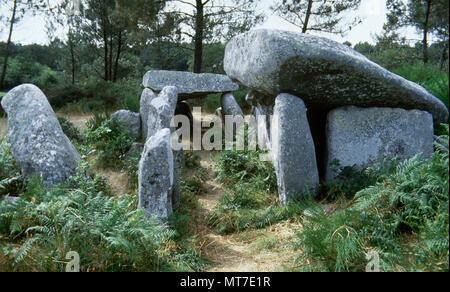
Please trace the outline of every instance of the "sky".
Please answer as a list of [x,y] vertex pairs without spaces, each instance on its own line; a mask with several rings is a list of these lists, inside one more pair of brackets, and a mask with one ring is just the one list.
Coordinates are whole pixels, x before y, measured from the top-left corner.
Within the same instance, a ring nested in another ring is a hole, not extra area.
[[[348,41],[353,44],[366,41],[370,43],[374,43],[374,36],[382,31],[382,27],[386,20],[386,11],[385,4],[386,0],[363,0],[358,11],[352,13],[358,14],[362,19],[362,23],[357,26],[347,33],[344,37],[327,34],[322,36],[327,37],[340,42]],[[25,17],[16,27],[12,38],[13,42],[18,42],[24,44],[38,43],[39,44],[45,44],[49,42],[46,32],[45,25],[45,18],[42,16]],[[266,28],[296,31],[301,31],[298,27],[290,24],[271,12],[269,8],[273,3],[273,0],[261,0],[260,8],[267,16],[266,21],[255,28]],[[0,40],[6,41],[7,37],[7,27],[1,25]],[[407,32],[411,38],[417,38],[412,30]],[[4,16],[5,12],[0,6],[0,14]]]

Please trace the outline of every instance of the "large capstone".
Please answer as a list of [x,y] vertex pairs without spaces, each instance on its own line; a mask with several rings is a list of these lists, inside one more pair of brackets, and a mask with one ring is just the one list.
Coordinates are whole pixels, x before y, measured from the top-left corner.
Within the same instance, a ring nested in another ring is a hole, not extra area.
[[152,90],[146,88],[146,89],[143,90],[140,100],[140,108],[141,126],[142,136],[145,140],[147,138],[148,128],[148,121],[149,117],[155,116],[156,112],[154,108],[151,104],[152,100],[156,98],[156,97]]
[[136,139],[141,135],[141,120],[140,115],[139,113],[135,113],[128,110],[120,110],[111,115],[111,120],[120,124],[128,135],[133,138]]
[[298,97],[288,94],[280,94],[276,99],[273,113],[271,129],[271,152],[272,160],[277,176],[279,199],[284,206],[294,199],[304,199],[310,195],[315,195],[315,189],[319,183],[319,175],[316,160],[315,149],[307,118],[306,108],[303,101]]
[[420,86],[388,71],[347,46],[324,38],[299,33],[276,30],[260,29],[250,31],[235,37],[227,44],[225,52],[224,67],[227,74],[232,80],[238,81],[244,85],[261,93],[274,97],[281,93],[287,92],[301,97],[304,101],[308,108],[316,108],[327,110],[348,105],[353,105],[363,107],[387,107],[425,110],[432,114],[436,123],[446,123],[448,119],[448,110],[442,102]]
[[396,157],[401,161],[422,153],[424,159],[433,153],[433,118],[428,112],[417,110],[410,110],[387,108],[360,108],[352,106],[335,109],[328,114],[327,129],[327,158],[326,179],[331,180],[335,178],[344,167],[355,167],[357,171]]
[[199,74],[189,72],[153,70],[146,73],[143,79],[143,86],[151,89],[157,92],[161,91],[165,86],[177,86],[180,100],[192,98],[204,97],[209,94],[228,92],[239,90],[239,85],[231,81],[231,79],[225,75],[207,73]]
[[63,132],[57,118],[46,97],[39,88],[31,84],[25,84],[14,88],[3,97],[1,104],[8,116],[8,137],[12,145],[12,150],[16,163],[20,168],[23,175],[27,177],[36,173],[41,176],[45,187],[50,188],[56,184],[65,182],[67,178],[75,174],[78,163],[81,158],[77,151],[68,138]]
[[171,131],[167,128],[159,131],[154,135],[148,139],[144,147],[139,165],[138,175],[139,197],[139,207],[145,209],[146,213],[151,217],[168,218],[172,212],[172,190],[174,179],[174,159],[171,147]]

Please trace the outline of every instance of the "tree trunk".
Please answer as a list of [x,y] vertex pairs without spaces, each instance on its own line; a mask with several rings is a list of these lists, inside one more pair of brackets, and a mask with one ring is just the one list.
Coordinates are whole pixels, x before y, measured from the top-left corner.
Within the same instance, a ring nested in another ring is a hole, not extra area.
[[304,24],[302,29],[302,33],[306,33],[308,29],[309,21],[311,15],[312,7],[314,0],[309,0],[308,3],[307,11],[306,11]]
[[428,54],[428,32],[429,20],[431,9],[431,1],[433,0],[427,0],[427,4],[425,20],[424,25],[423,45],[423,60],[424,64],[428,63],[429,59]]
[[445,42],[445,44],[442,54],[440,62],[440,70],[443,71],[444,69],[445,62],[447,58],[447,51],[449,47],[449,41],[448,38]]
[[68,38],[69,46],[71,57],[71,61],[72,79],[72,83],[74,86],[75,82],[75,54],[74,49],[73,36],[70,28],[69,27],[69,31]]
[[121,51],[122,43],[122,31],[119,31],[118,37],[118,41],[117,52],[115,61],[114,70],[113,82],[116,82],[117,80],[118,72],[118,68]]
[[6,76],[7,65],[9,54],[9,48],[10,46],[13,29],[17,7],[17,0],[14,0],[13,5],[13,10],[10,22],[10,25],[8,37],[6,45],[6,48],[2,71],[2,73],[0,79],[0,88],[3,88],[5,76]]
[[202,71],[203,44],[204,24],[204,16],[203,5],[202,0],[196,0],[196,4],[197,12],[196,16],[195,33],[195,38],[194,40],[195,44],[194,61],[194,73],[201,73]]
[[109,41],[109,60],[108,70],[109,68],[108,75],[108,80],[111,81],[112,81],[112,77],[113,73],[112,74],[113,66],[113,33],[111,29],[111,31]]
[[108,40],[106,30],[106,28],[105,27],[103,32],[104,50],[104,80],[107,81],[108,81],[108,45]]

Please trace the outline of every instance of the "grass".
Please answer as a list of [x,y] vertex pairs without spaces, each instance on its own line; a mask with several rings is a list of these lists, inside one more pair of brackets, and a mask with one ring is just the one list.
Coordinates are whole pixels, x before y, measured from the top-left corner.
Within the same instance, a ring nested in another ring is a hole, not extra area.
[[[442,125],[445,135],[441,137],[448,145],[436,145],[436,151],[433,156],[425,161],[418,156],[401,163],[396,161],[386,162],[358,173],[351,168],[344,168],[336,181],[322,185],[319,198],[338,209],[330,213],[326,213],[318,201],[293,202],[285,208],[280,206],[276,194],[276,181],[272,180],[273,170],[269,164],[259,161],[259,153],[255,151],[225,151],[219,154],[216,160],[217,179],[226,190],[209,220],[209,224],[220,234],[246,234],[285,222],[300,222],[302,226],[297,232],[297,238],[293,244],[299,250],[296,262],[291,266],[286,266],[285,270],[306,271],[365,271],[367,263],[366,254],[371,251],[376,251],[380,256],[380,266],[382,271],[448,271],[449,242],[448,223],[449,206],[448,125]],[[278,248],[282,245],[276,238],[263,235],[252,243],[253,252],[269,251]]]
[[445,125],[446,133],[444,138],[447,142],[446,146],[436,145],[436,152],[425,162],[418,156],[397,165],[393,171],[386,174],[384,178],[356,193],[354,199],[349,202],[349,207],[328,217],[319,207],[311,209],[311,215],[303,223],[303,229],[298,234],[297,246],[303,251],[298,260],[311,263],[300,271],[364,271],[367,263],[366,254],[370,251],[376,251],[380,257],[380,267],[382,271],[449,271],[449,177],[448,154],[448,125]]

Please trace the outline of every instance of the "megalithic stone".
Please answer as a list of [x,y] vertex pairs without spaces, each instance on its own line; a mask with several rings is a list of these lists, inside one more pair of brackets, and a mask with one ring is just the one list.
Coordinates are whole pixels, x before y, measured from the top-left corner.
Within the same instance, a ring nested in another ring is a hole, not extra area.
[[[328,114],[327,128],[326,132],[327,140],[327,156],[326,179],[333,180],[339,173],[342,167],[354,167],[358,170],[362,170],[375,164],[383,162],[385,159],[390,160],[396,157],[401,161],[422,153],[425,159],[433,153],[433,135],[434,131],[432,114],[418,110],[407,110],[396,108],[361,108],[350,106],[335,109]],[[337,166],[334,162],[340,162]]]
[[[170,128],[171,121],[174,116],[177,103],[177,88],[172,86],[168,86],[163,89],[157,98],[153,99],[150,104],[149,108],[153,107],[156,111],[156,116],[152,108],[149,112],[148,121],[147,129],[148,127],[147,137],[150,137],[160,130],[166,128]],[[175,129],[171,129],[172,133]]]
[[159,131],[149,138],[145,144],[139,164],[138,176],[139,194],[139,207],[144,209],[149,217],[168,218],[173,211],[171,190],[174,182],[174,159],[171,147],[171,136],[170,129],[166,128]]
[[137,139],[141,134],[141,121],[140,114],[132,112],[128,110],[119,110],[110,116],[111,121],[115,121],[120,123],[124,127],[124,131],[132,138]]
[[41,90],[37,87],[31,84],[24,84],[14,88],[3,97],[1,104],[8,117],[8,137],[12,145],[12,151],[16,162],[25,177],[35,174],[40,175],[43,181],[44,187],[50,188],[56,184],[63,183],[68,178],[76,173],[76,169],[81,158],[77,151],[68,138],[63,132],[56,116],[47,99]]
[[151,104],[152,100],[156,98],[156,97],[152,90],[145,88],[142,93],[140,100],[140,114],[142,126],[141,124],[142,137],[145,139],[143,140],[147,139],[148,129],[148,122],[149,116],[154,116],[155,114],[154,110],[152,108]]
[[314,144],[307,118],[307,110],[303,101],[298,97],[288,94],[281,94],[276,97],[271,127],[271,154],[277,177],[278,187],[278,191],[281,204],[286,205],[293,199],[304,199],[309,195],[315,195],[315,189],[319,184],[319,177]]

